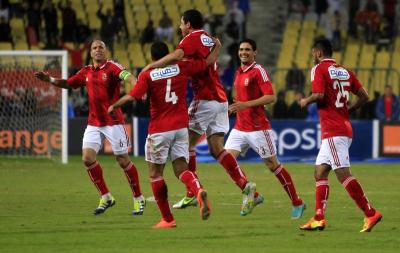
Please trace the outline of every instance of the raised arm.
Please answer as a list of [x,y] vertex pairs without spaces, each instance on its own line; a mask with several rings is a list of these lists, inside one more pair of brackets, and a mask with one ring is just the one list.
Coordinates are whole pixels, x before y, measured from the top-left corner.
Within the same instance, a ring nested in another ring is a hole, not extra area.
[[61,88],[68,89],[69,87],[67,83],[67,80],[63,79],[60,79],[52,77],[49,74],[42,71],[38,71],[40,72],[35,72],[34,75],[37,78],[45,82],[51,83],[53,85],[59,88]]
[[176,50],[172,52],[160,59],[147,65],[142,71],[143,72],[151,68],[161,68],[166,66],[176,61],[177,61],[181,60],[184,56],[184,51],[181,49],[176,49]]
[[206,59],[206,65],[208,66],[213,64],[217,61],[221,47],[221,43],[218,38],[214,37],[212,37],[212,38],[214,42],[214,47],[213,47],[211,52]]

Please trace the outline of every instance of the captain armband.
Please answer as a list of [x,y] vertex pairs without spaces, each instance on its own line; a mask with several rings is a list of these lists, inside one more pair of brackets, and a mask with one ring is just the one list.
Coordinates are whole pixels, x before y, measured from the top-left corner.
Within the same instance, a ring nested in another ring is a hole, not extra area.
[[119,75],[119,77],[120,79],[125,81],[130,75],[132,75],[129,71],[125,70],[122,70]]

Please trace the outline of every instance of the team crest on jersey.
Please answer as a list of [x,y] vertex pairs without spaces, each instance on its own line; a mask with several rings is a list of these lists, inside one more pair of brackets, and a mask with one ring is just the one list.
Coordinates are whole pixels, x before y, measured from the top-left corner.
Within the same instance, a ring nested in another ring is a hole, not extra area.
[[330,66],[328,69],[329,74],[332,80],[333,79],[344,80],[348,80],[350,77],[350,75],[348,71],[342,67],[340,67]]
[[106,73],[103,73],[102,77],[103,81],[106,81],[107,79],[108,78]]
[[159,68],[155,69],[150,72],[150,76],[152,80],[152,81],[169,78],[172,77],[177,76],[180,72],[179,66],[176,63],[175,65],[171,65],[164,68]]
[[89,80],[89,78],[87,76],[85,80],[87,83]]
[[249,82],[249,78],[245,78],[244,85],[247,86],[248,86]]
[[210,37],[205,34],[202,34],[200,37],[200,39],[203,45],[207,47],[211,47],[214,46],[214,42],[213,41]]

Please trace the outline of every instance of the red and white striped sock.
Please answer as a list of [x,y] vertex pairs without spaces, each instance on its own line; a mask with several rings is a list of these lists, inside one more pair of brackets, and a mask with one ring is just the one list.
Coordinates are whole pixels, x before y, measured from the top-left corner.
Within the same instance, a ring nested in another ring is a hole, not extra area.
[[125,174],[127,178],[132,191],[134,197],[138,197],[142,195],[140,186],[139,177],[137,170],[137,169],[133,163],[132,162],[128,162],[130,163],[124,168],[123,169]]
[[298,196],[296,191],[295,186],[290,175],[286,169],[281,165],[279,165],[274,171],[275,176],[276,176],[287,193],[292,202],[293,206],[298,206],[302,204],[303,202]]
[[110,192],[109,191],[103,177],[103,174],[102,169],[98,161],[96,161],[87,167],[87,172],[91,180],[94,184],[97,189],[102,196],[107,194]]
[[152,190],[159,209],[161,214],[161,215],[165,221],[170,222],[174,219],[168,201],[168,192],[167,187],[163,178],[163,177],[159,176],[161,177],[152,177],[150,178]]
[[248,181],[244,173],[240,167],[239,166],[234,156],[225,150],[219,154],[217,158],[218,162],[222,165],[233,180],[242,191],[245,187]]
[[374,215],[375,213],[375,209],[370,205],[368,200],[362,188],[357,179],[352,176],[349,176],[341,182],[343,186],[346,190],[350,196],[355,202],[359,208],[363,211],[366,217],[370,217]]
[[315,211],[316,213],[314,217],[315,220],[321,220],[325,218],[325,214],[329,195],[329,186],[328,179],[321,179],[316,181],[315,203]]
[[200,183],[194,174],[194,173],[188,170],[186,170],[179,175],[179,179],[185,184],[187,188],[189,188],[192,193],[196,196],[201,188],[201,184]]
[[[189,151],[189,160],[188,167],[189,171],[193,172],[194,176],[198,179],[198,177],[196,171],[196,152],[194,151]],[[194,196],[196,196],[188,186],[186,186],[186,196],[190,198]]]

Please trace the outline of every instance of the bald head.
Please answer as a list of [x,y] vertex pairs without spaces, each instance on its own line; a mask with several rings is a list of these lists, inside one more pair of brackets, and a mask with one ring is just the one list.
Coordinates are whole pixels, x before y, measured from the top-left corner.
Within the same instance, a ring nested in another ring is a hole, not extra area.
[[90,49],[91,56],[93,60],[93,64],[95,65],[102,64],[106,59],[106,50],[107,52],[106,46],[104,42],[100,40],[94,40],[91,44],[91,51]]

